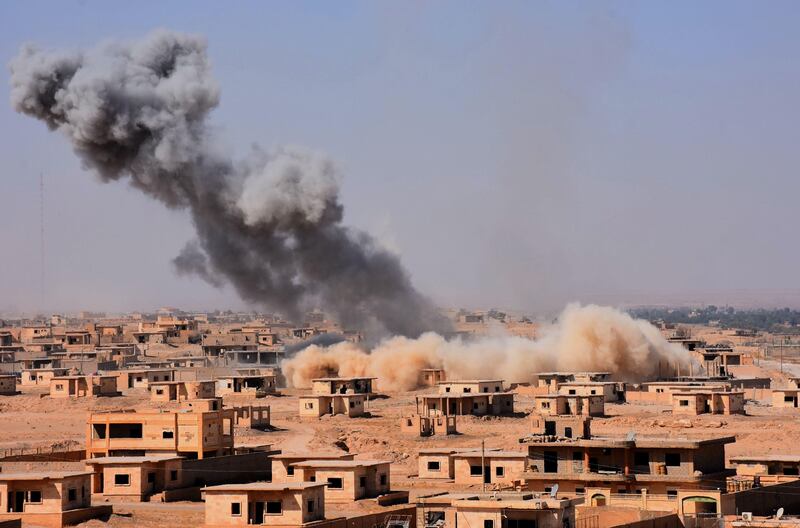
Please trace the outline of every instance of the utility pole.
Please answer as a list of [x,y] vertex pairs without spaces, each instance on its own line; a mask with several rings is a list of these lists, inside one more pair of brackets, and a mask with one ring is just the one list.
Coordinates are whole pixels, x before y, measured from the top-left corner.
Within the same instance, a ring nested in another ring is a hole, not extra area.
[[44,219],[44,181],[43,172],[40,172],[40,183],[39,187],[40,195],[40,309],[44,315],[45,290],[45,242]]
[[486,489],[486,477],[485,454],[485,440],[482,440],[481,447],[481,464],[482,486],[482,492],[485,493]]

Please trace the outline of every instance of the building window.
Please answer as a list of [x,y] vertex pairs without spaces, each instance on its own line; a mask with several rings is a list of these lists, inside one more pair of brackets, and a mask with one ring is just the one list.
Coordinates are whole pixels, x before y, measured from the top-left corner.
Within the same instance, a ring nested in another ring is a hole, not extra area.
[[678,493],[677,490],[667,490],[667,497],[672,498],[676,498]]
[[154,483],[155,483],[156,478],[156,474],[152,472],[149,472],[147,476],[147,482],[151,484]]
[[293,476],[294,474],[294,469],[296,469],[292,466],[287,466],[286,471],[287,475],[289,476]]
[[576,390],[574,389],[569,389],[568,392],[569,395],[576,395]]
[[572,438],[573,436],[572,428],[570,427],[565,427],[564,436],[567,438]]
[[278,515],[282,514],[282,501],[266,501],[266,513],[272,515]]
[[490,519],[485,519],[483,523],[483,528],[494,528],[494,521]]
[[470,475],[473,476],[481,476],[483,473],[481,466],[477,465],[470,465]]
[[349,403],[350,408],[354,408],[355,406],[355,402],[351,400]]
[[439,471],[440,469],[440,462],[438,461],[428,461],[427,465],[427,469],[430,471]]
[[362,476],[359,479],[359,487],[364,488],[366,487],[366,477]]
[[42,496],[41,491],[37,490],[33,490],[28,492],[27,501],[25,501],[31,503],[40,504],[42,501]]
[[689,401],[687,400],[680,400],[679,403],[680,406],[683,407],[688,407],[689,403]]
[[495,469],[495,473],[497,477],[503,477],[504,475],[504,467],[502,466],[497,466]]
[[313,500],[308,500],[307,503],[307,510],[309,513],[313,513],[315,504]]
[[162,431],[162,439],[173,439],[174,437],[174,432],[172,431]]
[[649,466],[649,453],[642,451],[638,451],[634,453],[634,466]]
[[68,491],[68,501],[72,502],[73,501],[77,500],[77,490],[74,488],[69,488]]
[[549,409],[550,407],[550,403],[548,402],[542,402],[541,407],[544,409]]
[[585,492],[585,488],[581,487],[576,487],[575,489],[575,493],[578,495],[583,495]]
[[231,503],[231,516],[241,516],[241,503],[237,502],[235,503]]
[[56,384],[55,388],[59,391],[63,390],[63,384]]
[[572,458],[573,462],[582,462],[583,460],[583,453],[579,451],[574,451],[572,454]]
[[115,474],[114,477],[114,484],[118,486],[129,486],[130,484],[130,475],[128,474]]
[[680,453],[665,453],[665,465],[668,467],[676,467],[680,466],[681,462]]
[[387,484],[387,475],[385,474],[380,474],[379,479],[380,485],[382,485],[382,486]]
[[464,387],[463,390],[464,393],[471,393],[471,388],[467,387]]
[[558,459],[557,452],[551,451],[545,451],[543,456],[544,462],[544,473],[558,473]]
[[342,478],[338,478],[332,477],[327,480],[329,490],[330,489],[343,489],[343,480]]
[[314,407],[314,406],[313,402],[308,402],[306,403],[305,404],[305,409],[313,409]]
[[172,481],[176,481],[178,478],[178,471],[176,470],[171,470],[170,473],[170,480]]

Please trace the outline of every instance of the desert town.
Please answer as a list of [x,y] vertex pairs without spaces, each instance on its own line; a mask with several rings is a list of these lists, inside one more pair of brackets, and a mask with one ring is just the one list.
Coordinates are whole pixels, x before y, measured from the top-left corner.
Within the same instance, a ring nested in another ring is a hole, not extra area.
[[673,2],[422,1],[114,2],[91,0],[0,1],[0,54],[4,63],[0,113],[0,528],[197,528],[781,528],[800,527],[800,290],[797,286],[797,139],[800,120],[800,4],[796,0]]
[[[360,333],[343,330],[321,312],[312,312],[300,327],[274,316],[195,314],[165,309],[155,314],[53,316],[47,320],[6,320],[0,332],[0,417],[0,516],[5,526],[162,526],[166,515],[171,526],[324,526],[445,528],[454,526],[585,528],[612,526],[783,526],[800,507],[800,450],[794,441],[800,433],[800,367],[756,331],[658,323],[664,341],[690,354],[689,369],[638,382],[600,371],[519,372],[518,379],[463,379],[437,367],[419,368],[413,388],[386,390],[379,376],[343,376],[322,367],[305,387],[288,384],[284,371],[298,350],[315,346],[320,337],[358,344]],[[456,336],[480,336],[499,325],[508,333],[535,340],[540,325],[529,320],[492,319],[485,313],[452,313]]]

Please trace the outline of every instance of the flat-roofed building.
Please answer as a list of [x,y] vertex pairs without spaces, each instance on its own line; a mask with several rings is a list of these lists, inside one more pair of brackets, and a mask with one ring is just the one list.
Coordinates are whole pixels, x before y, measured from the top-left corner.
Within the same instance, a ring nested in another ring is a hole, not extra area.
[[325,519],[325,509],[326,493],[325,484],[308,482],[277,483],[259,482],[241,484],[228,484],[206,487],[202,490],[205,500],[205,528],[257,525],[283,527],[300,527],[319,523]]
[[715,392],[694,391],[690,392],[676,392],[672,393],[672,404],[673,414],[680,415],[721,414],[725,415],[738,414],[745,414],[745,403],[744,392],[740,391],[723,392],[721,391]]
[[311,481],[326,484],[325,500],[329,502],[349,502],[367,498],[374,498],[390,492],[390,462],[379,460],[307,460],[293,463],[295,473],[299,473],[302,481],[307,482]]
[[302,482],[302,474],[295,471],[294,463],[310,460],[353,460],[355,455],[352,453],[342,452],[295,452],[281,453],[271,456],[271,473],[273,482]]
[[370,395],[374,394],[373,385],[376,378],[372,377],[350,377],[346,378],[332,377],[322,378],[312,379],[312,394],[317,395],[350,394],[357,394]]
[[800,405],[800,389],[772,389],[772,406],[776,408],[798,408]]
[[473,450],[471,451],[458,451],[452,455],[454,467],[454,483],[460,485],[493,484],[508,485],[519,479],[527,468],[528,453],[523,451],[487,451]]
[[169,368],[134,368],[123,370],[117,372],[118,378],[118,387],[123,388],[132,389],[136,388],[147,389],[151,383],[175,381],[175,369]]
[[417,528],[433,528],[463,526],[475,528],[560,528],[576,526],[575,506],[580,504],[580,499],[542,497],[532,493],[507,491],[487,493],[449,493],[418,497],[417,502]]
[[20,385],[25,386],[44,386],[49,387],[50,381],[53,377],[64,376],[68,375],[68,369],[62,368],[35,368],[33,369],[23,369],[21,372]]
[[58,376],[50,379],[50,397],[55,398],[109,397],[119,396],[121,394],[117,389],[117,376],[113,375],[94,375],[82,376],[76,375],[74,376]]
[[800,479],[800,455],[794,454],[763,454],[761,455],[742,455],[730,457],[730,463],[736,470],[737,477],[742,477],[752,480],[755,487],[793,481]]
[[514,414],[514,393],[505,391],[503,385],[503,380],[462,380],[460,381],[449,381],[440,383],[438,393],[416,396],[416,413],[423,416],[452,415],[495,415]]
[[247,405],[243,406],[235,406],[230,409],[234,412],[235,425],[238,427],[263,430],[271,428],[271,409],[269,405],[265,406],[260,406]]
[[85,461],[88,470],[92,472],[92,493],[107,499],[124,500],[139,502],[165,490],[183,488],[181,457],[173,454],[155,454],[143,456],[119,456],[90,458]]
[[558,416],[566,415],[603,417],[605,413],[605,397],[601,395],[578,395],[556,394],[534,395],[534,410],[541,415]]
[[366,395],[362,394],[349,394],[313,395],[299,396],[299,416],[308,418],[319,417],[325,415],[345,415],[349,417],[354,417],[363,416],[365,412]]
[[51,471],[49,472],[24,473],[0,472],[0,521],[11,519],[21,519],[24,526],[36,526],[58,528],[68,524],[72,525],[94,518],[111,515],[111,506],[91,506],[91,473],[82,471]]
[[256,397],[262,397],[276,392],[277,383],[275,375],[259,374],[236,374],[216,377],[216,390],[218,395],[222,396],[232,394],[250,395]]
[[448,435],[457,434],[456,416],[422,416],[418,414],[414,414],[400,419],[400,429],[401,433],[415,435],[423,437],[437,435]]
[[636,437],[632,435],[627,438],[615,438],[599,437],[553,440],[549,437],[528,437],[523,439],[528,445],[529,468],[521,478],[525,489],[542,492],[557,482],[562,492],[581,494],[589,487],[610,487],[614,493],[634,493],[642,489],[655,494],[668,494],[680,489],[718,488],[735,470],[725,468],[724,446],[735,441],[734,437],[727,436],[702,439],[663,437]]
[[433,387],[446,380],[446,378],[444,370],[439,368],[426,368],[420,370],[419,381],[419,385],[422,387]]
[[234,437],[233,429],[234,412],[228,409],[214,411],[119,411],[90,413],[87,423],[87,434],[86,449],[88,458],[107,456],[141,456],[160,453],[174,453],[189,458],[200,458],[225,455],[233,453]]
[[561,394],[570,395],[591,396],[602,395],[606,403],[621,401],[624,397],[624,393],[618,390],[618,384],[614,382],[592,382],[594,381],[580,382],[575,381],[560,384],[558,392]]
[[212,380],[200,380],[198,381],[178,381],[156,382],[149,383],[148,389],[150,392],[152,401],[166,402],[171,401],[182,401],[200,399],[212,399],[216,397],[216,383]]
[[0,395],[14,395],[18,394],[17,387],[17,376],[12,374],[0,374]]
[[541,435],[565,438],[589,438],[591,435],[591,418],[586,416],[559,416],[531,414],[531,434],[536,435]]

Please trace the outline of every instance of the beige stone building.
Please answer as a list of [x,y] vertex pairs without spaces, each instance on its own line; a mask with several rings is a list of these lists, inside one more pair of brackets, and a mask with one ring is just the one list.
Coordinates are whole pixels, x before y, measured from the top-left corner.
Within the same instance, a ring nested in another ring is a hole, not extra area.
[[751,481],[754,487],[776,484],[800,479],[800,455],[782,454],[764,454],[762,455],[743,455],[730,457],[730,463],[736,470],[736,476],[744,478]]
[[143,456],[153,454],[173,453],[190,458],[201,458],[231,454],[233,450],[234,440],[233,426],[234,422],[234,414],[232,410],[223,409],[215,411],[126,411],[91,413],[87,422],[86,450],[88,458],[108,456]]
[[118,386],[122,389],[132,389],[136,388],[147,389],[151,383],[166,382],[175,381],[175,369],[167,368],[135,368],[118,371]]
[[307,395],[299,397],[299,413],[300,417],[307,418],[319,417],[325,415],[345,415],[349,417],[356,417],[364,415],[366,398],[365,394],[333,394],[329,395]]
[[205,500],[205,528],[256,525],[283,527],[299,527],[318,523],[325,519],[325,484],[306,482],[282,483],[253,482],[244,484],[228,484],[203,488],[203,493]]
[[312,394],[317,395],[335,395],[358,394],[369,396],[374,394],[374,377],[357,377],[341,378],[336,377],[332,378],[318,378],[312,380]]
[[772,389],[772,406],[776,408],[798,408],[800,405],[800,389]]
[[354,460],[354,453],[340,452],[312,452],[294,453],[290,452],[277,454],[271,457],[271,473],[273,482],[302,482],[302,473],[295,471],[294,463],[311,460]]
[[[461,453],[475,453],[475,448],[457,448],[437,447],[420,449],[418,453],[418,478],[422,479],[447,480],[453,480],[455,477],[455,462],[454,455]],[[496,452],[501,450],[495,449],[487,448],[484,453]]]
[[305,482],[314,482],[326,484],[325,500],[329,502],[349,502],[367,498],[374,498],[390,492],[390,462],[375,460],[309,460],[293,463],[295,474],[299,474],[300,479]]
[[460,485],[472,485],[489,484],[510,485],[521,477],[527,468],[528,452],[504,451],[473,451],[458,451],[452,455],[454,465],[454,483]]
[[17,388],[17,379],[16,375],[11,374],[7,375],[0,375],[0,395],[15,395],[18,393]]
[[30,369],[22,369],[20,381],[20,385],[25,386],[44,386],[49,387],[50,381],[53,377],[68,375],[68,369],[62,368],[34,368]]
[[231,408],[234,414],[235,425],[238,427],[263,430],[271,427],[271,410],[270,406],[259,406],[247,405],[245,406],[235,406]]
[[537,413],[543,415],[556,416],[569,415],[602,417],[605,413],[605,397],[601,395],[576,395],[556,394],[534,395],[534,408]]
[[420,369],[419,384],[420,387],[434,387],[446,380],[444,369],[434,368]]
[[50,397],[55,398],[109,397],[119,396],[120,392],[117,389],[117,376],[111,375],[90,375],[88,376],[58,376],[50,379]]
[[166,402],[171,401],[180,401],[203,399],[212,399],[216,397],[216,383],[212,380],[201,380],[199,381],[175,381],[155,382],[149,383],[148,389],[150,392],[152,401]]
[[495,492],[491,493],[450,493],[418,497],[417,502],[417,528],[453,527],[460,526],[473,528],[563,528],[576,526],[575,506],[581,503],[577,499],[542,497],[531,493],[517,492]]
[[256,374],[235,374],[237,375],[220,376],[216,378],[216,391],[219,396],[234,394],[250,395],[256,397],[262,397],[276,392],[277,384],[276,375]]
[[404,434],[414,435],[423,437],[437,435],[450,435],[457,434],[457,429],[456,416],[445,416],[441,415],[435,416],[423,416],[416,414],[400,418],[400,431]]
[[745,403],[744,392],[740,391],[722,392],[724,391],[694,391],[690,392],[672,392],[672,409],[674,415],[685,415],[718,414],[728,415],[735,414],[745,414]]
[[618,402],[622,400],[625,392],[618,390],[618,384],[614,382],[574,381],[560,384],[558,391],[560,394],[586,396],[603,396],[606,403]]
[[156,454],[144,456],[120,456],[91,458],[86,460],[87,470],[92,471],[92,493],[107,499],[139,502],[165,490],[182,488],[183,484],[181,462],[182,458],[173,454]]
[[93,518],[111,515],[111,506],[91,507],[91,473],[76,471],[52,471],[45,473],[12,473],[0,472],[0,521],[11,519],[21,519],[24,526],[34,526],[58,528],[68,524],[76,524]]
[[531,434],[536,435],[542,435],[565,438],[589,438],[591,435],[591,418],[584,416],[576,416],[566,415],[562,416],[544,415],[534,414],[530,415],[531,430]]

